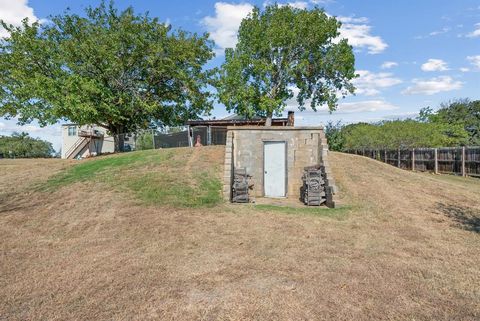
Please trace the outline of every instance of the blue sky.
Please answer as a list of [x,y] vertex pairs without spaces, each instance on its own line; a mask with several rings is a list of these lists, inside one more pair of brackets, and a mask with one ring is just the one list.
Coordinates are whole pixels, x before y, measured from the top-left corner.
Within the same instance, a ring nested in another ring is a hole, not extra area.
[[[365,1],[319,0],[300,1],[279,1],[296,7],[307,8],[317,5],[324,7],[328,14],[338,17],[343,23],[342,36],[348,38],[356,53],[356,68],[361,77],[356,80],[357,94],[340,102],[338,111],[330,114],[324,110],[316,113],[308,111],[296,114],[297,124],[312,125],[339,120],[346,122],[369,121],[410,117],[414,117],[420,108],[427,106],[437,107],[440,103],[457,98],[480,99],[480,0],[415,0],[394,1],[374,0]],[[210,63],[213,67],[223,62],[223,48],[235,45],[235,34],[241,20],[251,9],[253,5],[262,7],[269,1],[204,1],[188,0],[167,1],[117,0],[116,5],[121,9],[131,5],[138,12],[149,11],[151,15],[169,23],[174,27],[194,32],[209,32],[217,44],[217,57]],[[16,25],[25,15],[33,19],[46,19],[49,15],[62,13],[68,6],[74,12],[82,13],[86,6],[96,5],[99,1],[21,0],[0,0],[0,18]],[[0,134],[9,134],[13,131],[25,131],[53,142],[57,150],[61,143],[59,126],[39,127],[35,123],[21,127],[16,125],[14,120],[0,119]],[[218,104],[212,114],[217,118],[228,115],[224,106]],[[288,103],[288,109],[296,110],[295,101]]]

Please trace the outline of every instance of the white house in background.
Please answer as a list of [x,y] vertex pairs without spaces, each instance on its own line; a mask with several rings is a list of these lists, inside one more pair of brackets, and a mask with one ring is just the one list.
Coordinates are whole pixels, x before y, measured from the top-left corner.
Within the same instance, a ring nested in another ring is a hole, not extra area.
[[62,146],[61,157],[64,159],[75,159],[88,157],[106,153],[114,153],[114,137],[107,135],[107,130],[99,126],[91,125],[79,126],[75,124],[64,124],[62,127]]

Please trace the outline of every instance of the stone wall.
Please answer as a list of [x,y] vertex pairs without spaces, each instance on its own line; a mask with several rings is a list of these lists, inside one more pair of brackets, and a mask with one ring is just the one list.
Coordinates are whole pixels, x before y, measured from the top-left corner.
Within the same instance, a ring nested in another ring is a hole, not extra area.
[[250,194],[254,197],[262,197],[264,193],[263,182],[263,155],[264,141],[285,141],[287,150],[287,198],[299,199],[300,195],[301,179],[304,167],[319,164],[324,165],[327,173],[328,184],[332,187],[334,192],[337,192],[328,161],[328,147],[326,138],[322,127],[267,127],[249,126],[247,127],[229,127],[228,129],[225,153],[224,185],[223,190],[225,199],[230,201],[231,193],[232,171],[234,167],[242,167],[246,168],[248,174],[252,176],[254,187]]

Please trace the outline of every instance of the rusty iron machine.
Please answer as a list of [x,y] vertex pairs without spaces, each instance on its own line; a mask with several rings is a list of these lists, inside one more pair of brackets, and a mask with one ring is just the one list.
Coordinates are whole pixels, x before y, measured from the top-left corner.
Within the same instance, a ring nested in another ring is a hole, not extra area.
[[319,206],[327,202],[327,192],[326,181],[325,168],[320,165],[305,167],[302,178],[303,184],[300,190],[300,198],[302,202],[306,205],[311,206]]

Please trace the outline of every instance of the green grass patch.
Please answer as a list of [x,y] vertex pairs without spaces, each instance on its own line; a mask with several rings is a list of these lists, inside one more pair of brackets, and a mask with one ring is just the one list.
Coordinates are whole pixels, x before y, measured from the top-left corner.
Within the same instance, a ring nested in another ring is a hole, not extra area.
[[50,191],[79,182],[93,181],[108,184],[117,191],[131,193],[145,205],[167,205],[177,207],[212,207],[222,202],[221,191],[221,183],[215,174],[215,167],[195,174],[194,169],[186,171],[185,164],[189,156],[189,151],[181,150],[146,150],[81,161],[77,164],[50,178],[46,183],[38,188],[43,191]]
[[105,180],[116,174],[121,174],[121,170],[134,169],[142,166],[146,164],[158,164],[170,159],[173,154],[161,151],[146,150],[148,151],[141,151],[112,156],[107,156],[96,159],[84,160],[60,173],[51,177],[41,189],[49,190],[72,184],[77,182],[81,182],[91,180]]
[[316,216],[329,217],[338,219],[342,219],[346,217],[352,208],[348,206],[344,206],[339,208],[333,208],[333,209],[322,206],[318,207],[292,207],[286,206],[270,205],[261,204],[257,205],[254,205],[254,209],[265,212],[276,212],[284,214],[295,215],[311,215]]
[[178,207],[185,207],[189,208],[200,207],[212,207],[222,202],[221,193],[221,182],[216,178],[212,178],[210,174],[206,173],[190,178],[173,176],[168,173],[159,173],[155,175],[139,177],[127,182],[127,187],[134,192],[137,198],[149,205],[159,205],[166,204]]

